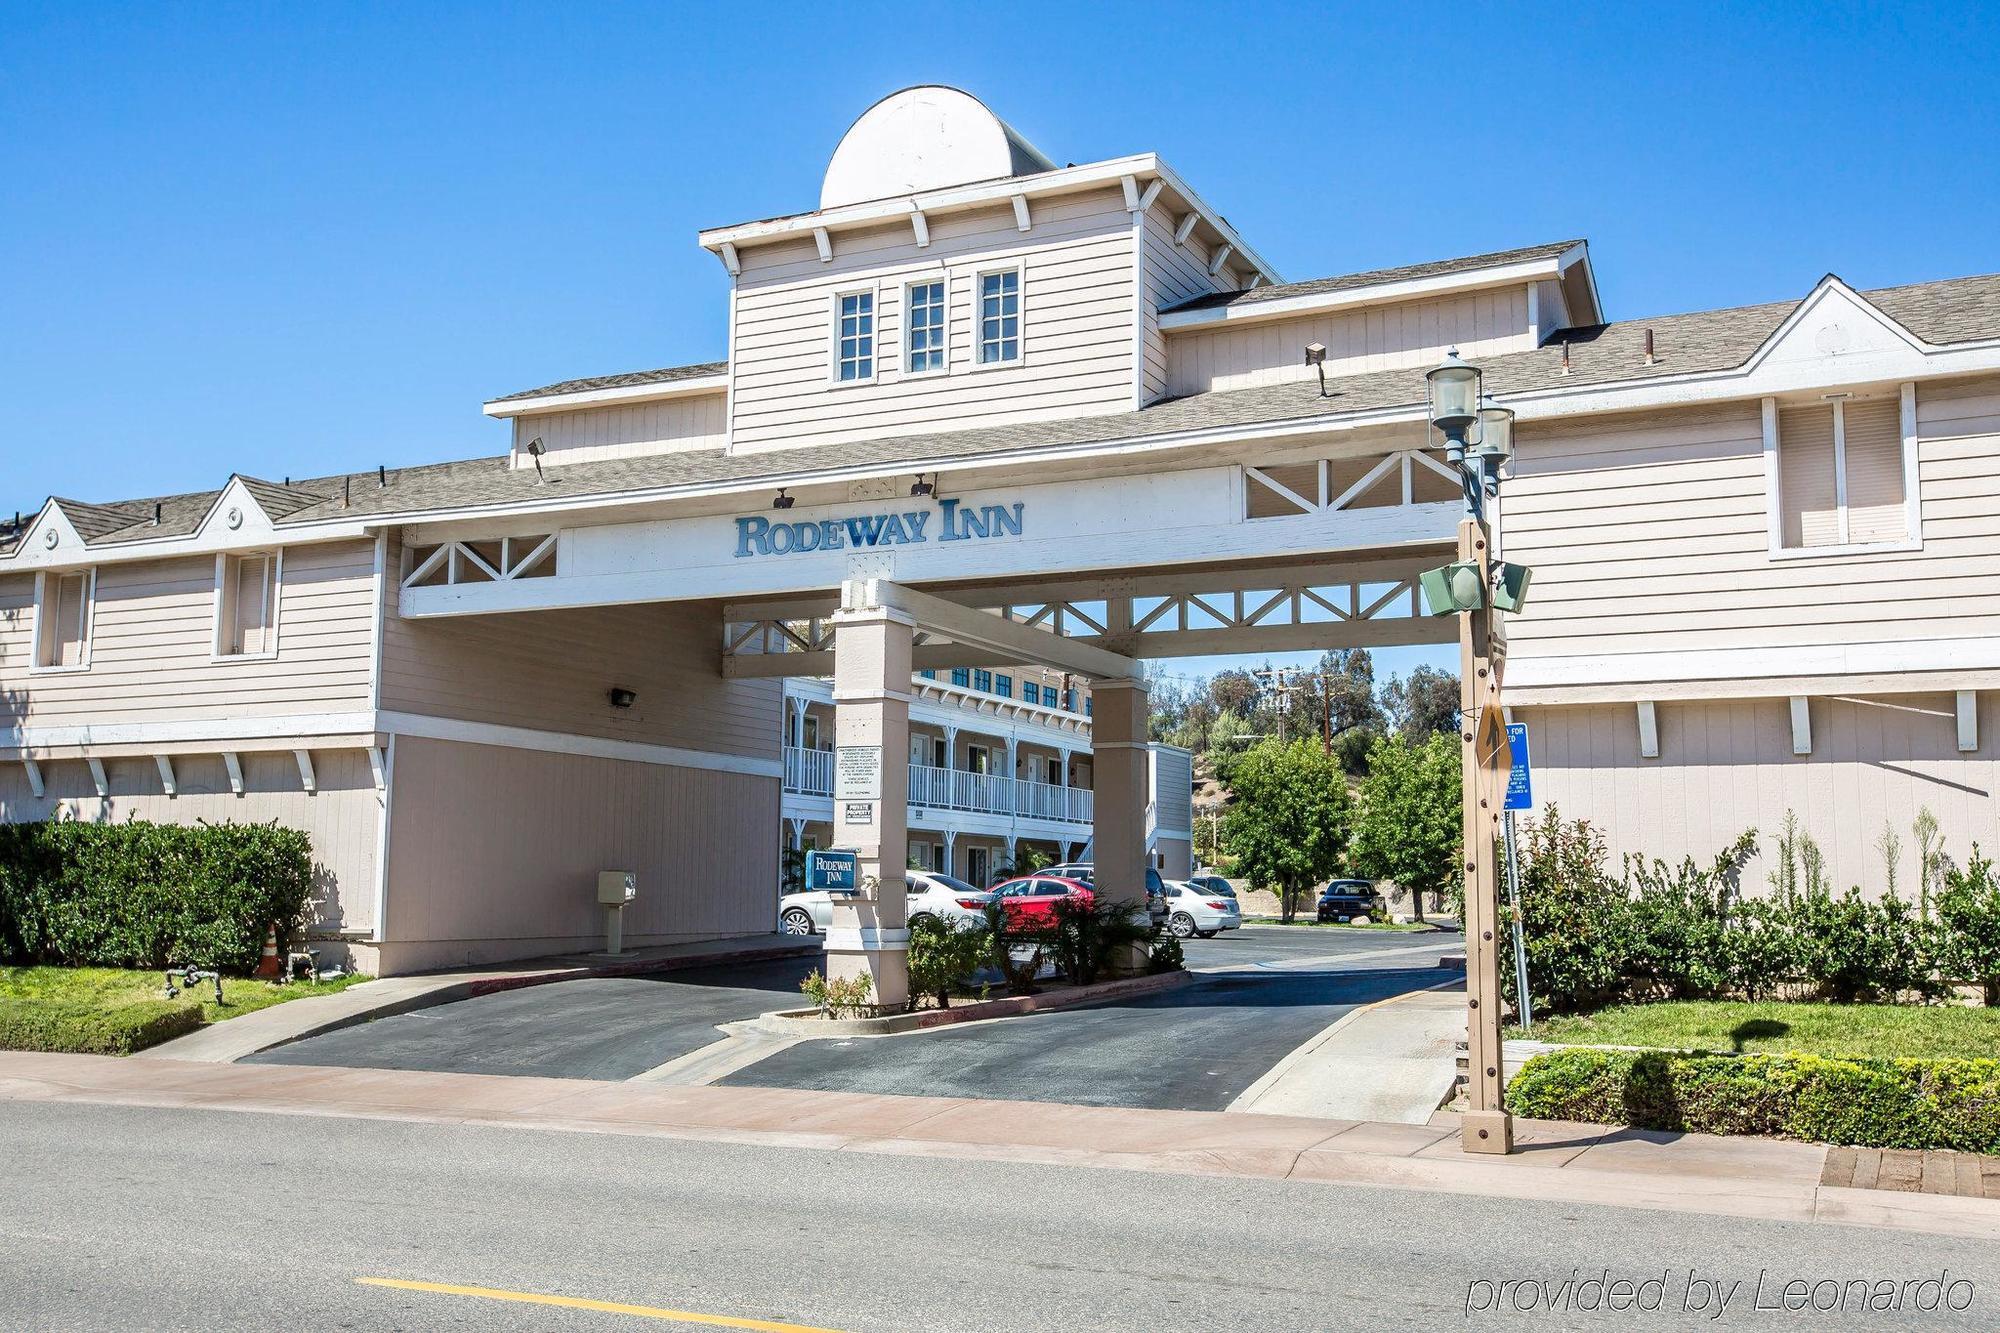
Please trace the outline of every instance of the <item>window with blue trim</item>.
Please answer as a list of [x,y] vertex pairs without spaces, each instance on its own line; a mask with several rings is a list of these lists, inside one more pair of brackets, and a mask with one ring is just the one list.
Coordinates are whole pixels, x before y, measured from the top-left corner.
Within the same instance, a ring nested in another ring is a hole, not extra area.
[[922,678],[935,681],[937,677],[935,670],[924,670],[919,673]]
[[951,683],[956,686],[964,687],[970,684],[970,673],[968,668],[956,668],[951,670]]
[[995,693],[1002,698],[1013,698],[1013,681],[1011,677],[1004,674],[995,675],[993,688]]
[[1028,681],[1023,683],[1022,690],[1022,696],[1025,703],[1040,705],[1041,700],[1041,686],[1036,682]]
[[973,672],[972,681],[972,688],[982,692],[992,692],[993,686],[993,673],[989,670],[981,669]]

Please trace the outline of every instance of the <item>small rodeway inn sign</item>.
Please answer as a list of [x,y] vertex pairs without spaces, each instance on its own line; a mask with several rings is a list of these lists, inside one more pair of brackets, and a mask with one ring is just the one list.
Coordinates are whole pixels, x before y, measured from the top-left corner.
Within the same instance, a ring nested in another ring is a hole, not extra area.
[[[738,558],[930,543],[933,511],[921,509],[837,519],[775,522],[761,515],[735,518],[737,542],[734,554]],[[1024,503],[963,507],[957,499],[943,499],[937,505],[936,541],[951,542],[1023,535]]]

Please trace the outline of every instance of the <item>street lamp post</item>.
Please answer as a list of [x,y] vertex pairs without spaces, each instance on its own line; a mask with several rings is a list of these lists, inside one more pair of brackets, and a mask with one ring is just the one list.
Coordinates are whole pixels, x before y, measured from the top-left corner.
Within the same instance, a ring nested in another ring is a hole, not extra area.
[[1429,421],[1444,439],[1448,459],[1460,471],[1466,511],[1458,527],[1457,564],[1434,574],[1438,580],[1432,612],[1456,609],[1459,619],[1461,658],[1460,686],[1468,1026],[1469,1109],[1463,1118],[1462,1147],[1467,1152],[1507,1154],[1512,1148],[1512,1119],[1504,1104],[1499,956],[1499,904],[1496,848],[1510,758],[1501,705],[1500,678],[1505,656],[1504,632],[1499,622],[1487,501],[1498,494],[1500,468],[1511,451],[1512,411],[1482,404],[1482,373],[1452,351],[1427,377]]

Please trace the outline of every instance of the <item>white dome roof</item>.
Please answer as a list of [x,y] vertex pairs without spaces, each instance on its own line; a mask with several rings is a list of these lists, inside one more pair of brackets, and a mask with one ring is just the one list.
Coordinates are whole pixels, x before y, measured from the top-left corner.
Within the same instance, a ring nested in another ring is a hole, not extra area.
[[822,209],[949,186],[1052,170],[1053,163],[977,99],[958,89],[937,85],[907,88],[883,98],[860,116],[842,138],[825,172],[820,205]]

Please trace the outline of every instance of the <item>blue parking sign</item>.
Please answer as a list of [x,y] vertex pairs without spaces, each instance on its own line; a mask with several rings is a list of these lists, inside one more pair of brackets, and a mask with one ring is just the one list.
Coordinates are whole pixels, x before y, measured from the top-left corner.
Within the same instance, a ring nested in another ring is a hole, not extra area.
[[857,891],[858,869],[858,855],[852,850],[814,850],[808,850],[806,864],[806,886],[808,890],[851,895]]
[[1533,809],[1531,781],[1529,739],[1526,724],[1510,722],[1507,726],[1511,766],[1504,808],[1509,811]]

